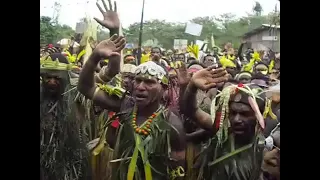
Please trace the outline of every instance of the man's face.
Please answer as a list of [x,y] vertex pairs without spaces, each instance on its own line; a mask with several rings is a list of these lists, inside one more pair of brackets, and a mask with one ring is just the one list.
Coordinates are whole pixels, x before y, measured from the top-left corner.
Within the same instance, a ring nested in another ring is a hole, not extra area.
[[43,86],[45,89],[45,90],[51,94],[55,94],[60,93],[61,85],[61,78],[57,76],[48,74],[44,74],[46,75],[42,75]]
[[130,73],[123,73],[122,76],[122,81],[124,89],[129,90],[127,91],[132,92],[133,86],[134,74]]
[[135,97],[136,103],[140,108],[143,107],[145,107],[150,104],[156,101],[159,101],[163,96],[164,90],[162,86],[155,77],[149,78],[139,75],[138,74],[135,78],[133,86],[133,97]]
[[247,76],[242,76],[244,77],[239,78],[239,82],[243,84],[249,84],[251,81],[251,77]]
[[214,64],[214,57],[210,56],[206,56],[204,59],[204,63],[206,66],[210,66]]
[[267,75],[268,73],[268,67],[266,65],[262,64],[258,64],[255,68],[255,73],[260,73],[264,75]]
[[180,61],[185,62],[185,56],[183,55],[178,55],[176,61]]
[[254,136],[255,132],[256,121],[256,117],[254,112],[250,106],[246,104],[238,102],[231,102],[230,105],[230,119],[231,129],[234,135],[239,138],[241,139],[248,140],[252,138]]
[[226,67],[226,71],[233,77],[235,76],[237,72],[236,73],[236,68],[234,67]]
[[153,48],[151,52],[151,56],[149,56],[153,59],[151,60],[158,61],[159,61],[161,57],[161,53],[159,48]]

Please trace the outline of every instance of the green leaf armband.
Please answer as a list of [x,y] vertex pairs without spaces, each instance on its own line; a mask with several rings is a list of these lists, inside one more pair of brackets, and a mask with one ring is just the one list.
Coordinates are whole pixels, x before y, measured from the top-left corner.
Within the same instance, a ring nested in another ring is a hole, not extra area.
[[171,180],[173,180],[179,177],[183,177],[185,176],[185,172],[183,167],[182,166],[178,166],[176,169],[172,169],[171,171],[168,169],[167,168],[170,177],[168,178]]
[[122,98],[126,91],[123,88],[119,87],[115,87],[110,85],[97,83],[98,88],[103,91],[107,93],[111,96],[114,95],[120,98]]

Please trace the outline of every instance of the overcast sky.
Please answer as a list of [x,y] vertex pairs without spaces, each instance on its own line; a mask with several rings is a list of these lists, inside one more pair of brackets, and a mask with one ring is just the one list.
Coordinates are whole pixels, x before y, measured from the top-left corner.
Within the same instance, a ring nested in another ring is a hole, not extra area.
[[[163,19],[172,22],[186,22],[193,18],[201,16],[208,16],[219,15],[225,13],[231,13],[235,14],[239,17],[246,15],[246,12],[252,12],[252,8],[255,4],[255,0],[146,0],[144,20],[157,19]],[[95,4],[96,0],[40,0],[40,15],[43,15],[51,17],[53,16],[53,5],[55,1],[59,2],[62,6],[60,12],[59,23],[66,24],[74,28],[76,24],[86,13],[91,16],[102,18],[102,16]],[[140,22],[141,14],[142,0],[117,0],[118,10],[123,26],[126,27],[135,22]],[[263,14],[266,14],[274,10],[276,3],[279,11],[280,7],[278,0],[258,0],[263,8]]]

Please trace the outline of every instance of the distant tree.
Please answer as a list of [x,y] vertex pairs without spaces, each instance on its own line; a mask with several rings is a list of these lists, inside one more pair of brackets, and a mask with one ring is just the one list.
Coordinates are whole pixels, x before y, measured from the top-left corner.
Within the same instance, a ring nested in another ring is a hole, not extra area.
[[103,28],[102,26],[98,25],[97,37],[97,41],[99,42],[106,39],[110,37],[109,35],[109,31],[108,30]]
[[42,44],[55,43],[61,39],[64,38],[68,38],[74,35],[75,32],[70,26],[66,25],[55,24],[53,23],[51,18],[46,16],[41,16],[40,19],[40,43]]
[[263,9],[260,3],[256,1],[254,7],[253,6],[253,11],[257,16],[261,16]]
[[[215,39],[215,44],[221,47],[227,42],[231,42],[236,47],[240,46],[241,38],[243,34],[264,24],[280,24],[280,17],[279,12],[274,12],[270,13],[266,16],[260,15],[263,9],[260,3],[256,1],[252,14],[248,14],[238,19],[233,13],[225,13],[219,16],[213,16],[197,17],[190,20],[191,22],[203,25],[201,36],[197,37],[185,33],[186,23],[173,23],[157,19],[145,21],[143,28],[143,42],[150,40],[156,40],[162,47],[167,49],[172,48],[174,39],[187,39],[189,43],[195,40],[210,40],[211,36],[213,35]],[[53,24],[50,17],[40,16],[40,42],[52,43],[62,38],[67,38],[74,34],[74,31],[69,26],[57,24]],[[128,43],[138,44],[139,38],[139,31],[140,23],[136,22],[123,30],[125,36]],[[97,39],[100,41],[109,37],[109,31],[99,26],[97,33]],[[85,17],[80,20],[85,23]]]

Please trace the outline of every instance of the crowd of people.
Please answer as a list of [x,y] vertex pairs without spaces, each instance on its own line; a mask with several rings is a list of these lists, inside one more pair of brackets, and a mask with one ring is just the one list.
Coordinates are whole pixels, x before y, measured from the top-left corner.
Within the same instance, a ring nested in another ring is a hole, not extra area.
[[[120,26],[116,4],[109,1],[108,5],[102,0],[105,11],[97,2],[98,8],[104,16],[103,20],[94,18],[101,25],[110,30],[110,38],[97,43],[88,40],[87,46],[91,47],[92,52],[88,53],[80,46],[77,38],[71,40],[66,47],[48,46],[40,50],[40,180],[157,180],[161,179],[180,180],[280,180],[280,53],[269,51],[258,52],[250,48],[243,50],[244,41],[236,52],[229,42],[222,48],[215,47],[201,56],[195,45],[188,47],[188,52],[181,52],[152,47],[149,52],[144,52],[140,61],[134,51],[123,52],[126,44],[125,36],[119,36]],[[86,52],[88,58],[82,58]],[[72,46],[78,41],[78,46]]]

